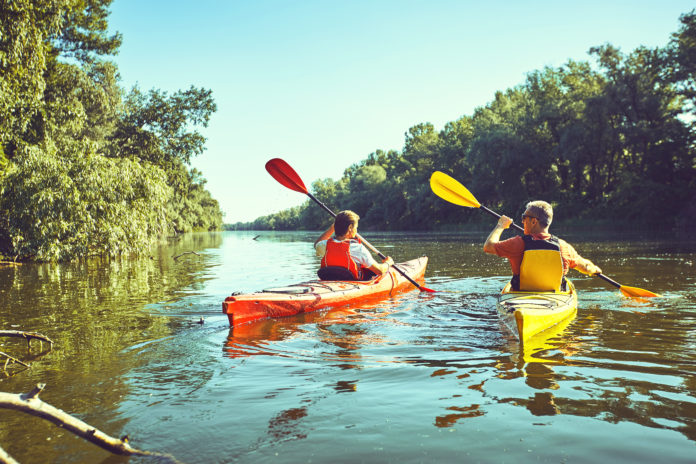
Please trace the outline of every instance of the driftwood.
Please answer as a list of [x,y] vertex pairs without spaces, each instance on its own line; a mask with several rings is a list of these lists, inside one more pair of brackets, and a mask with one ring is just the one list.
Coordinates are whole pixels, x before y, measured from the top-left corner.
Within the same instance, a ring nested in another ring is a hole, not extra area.
[[[27,340],[27,348],[31,350],[31,341],[35,339],[39,340],[41,350],[43,350],[43,342],[49,343],[49,349],[52,348],[53,341],[44,335],[38,333],[13,330],[0,330],[0,337],[6,337],[23,338]],[[18,364],[27,368],[31,368],[30,364],[24,362],[4,352],[0,351],[0,358],[5,358],[5,360],[2,364],[2,371],[6,373],[7,372],[7,368],[11,363]]]
[[178,255],[174,256],[173,257],[174,260],[177,260],[178,258],[187,254],[194,254],[198,256],[200,256],[197,252],[193,251],[189,251],[182,253]]
[[0,447],[0,463],[5,464],[20,464],[15,460]]
[[8,354],[1,351],[0,352],[0,356],[2,356],[6,358],[3,368],[5,371],[7,367],[10,362],[16,363],[28,368],[31,367],[31,366]]
[[[9,337],[22,338],[26,339],[29,347],[31,346],[31,340],[36,339],[42,342],[47,342],[52,346],[54,342],[47,337],[41,334],[33,332],[29,332],[13,330],[0,330],[0,337]],[[41,349],[43,346],[41,343]]]
[[[63,411],[44,402],[38,397],[45,387],[45,384],[38,384],[33,390],[24,394],[15,394],[0,392],[0,408],[12,409],[45,419],[66,430],[114,454],[133,456],[146,456],[156,458],[163,463],[180,463],[170,455],[140,450],[132,447],[128,443],[128,435],[119,439],[112,437]],[[0,463],[14,463],[16,462],[0,447]]]

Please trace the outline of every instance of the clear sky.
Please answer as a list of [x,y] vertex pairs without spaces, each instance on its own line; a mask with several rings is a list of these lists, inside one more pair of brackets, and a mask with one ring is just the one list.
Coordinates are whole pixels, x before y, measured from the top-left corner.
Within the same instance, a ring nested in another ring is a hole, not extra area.
[[609,42],[627,53],[641,45],[652,47],[664,46],[679,26],[679,16],[696,8],[692,0],[585,0],[581,2],[542,1],[396,0],[115,0],[111,7],[110,30],[123,33],[123,45],[115,59],[126,89],[136,84],[143,90],[156,88],[171,92],[193,86],[211,89],[218,108],[208,128],[201,130],[207,138],[206,151],[192,162],[208,181],[206,187],[220,203],[226,223],[245,221],[301,204],[308,197],[282,187],[264,171],[265,161],[279,156],[294,167],[309,189],[313,181],[323,178],[339,179],[345,169],[377,150],[403,149],[405,131],[416,124],[430,122],[438,129],[490,102],[496,92],[523,83],[528,72],[562,65],[569,60],[589,60],[588,48]]

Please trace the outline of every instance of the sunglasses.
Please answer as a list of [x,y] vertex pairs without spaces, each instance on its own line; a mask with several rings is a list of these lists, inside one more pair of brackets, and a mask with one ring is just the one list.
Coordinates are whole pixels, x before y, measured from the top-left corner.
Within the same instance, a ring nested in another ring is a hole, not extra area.
[[522,215],[521,220],[523,223],[525,219],[537,219],[537,220],[539,219],[535,217],[530,215]]

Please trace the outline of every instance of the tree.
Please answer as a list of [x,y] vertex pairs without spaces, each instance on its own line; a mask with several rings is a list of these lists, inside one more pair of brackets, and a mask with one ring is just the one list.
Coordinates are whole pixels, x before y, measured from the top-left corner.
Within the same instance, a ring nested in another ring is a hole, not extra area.
[[116,54],[122,42],[122,36],[118,33],[108,36],[108,23],[109,7],[113,0],[67,0],[62,2],[62,28],[54,35],[50,37],[57,53],[67,58],[73,58],[84,63],[92,62],[98,56]]
[[[495,209],[515,212],[529,199],[542,198],[568,208],[574,216],[661,227],[691,223],[696,214],[696,198],[696,83],[696,12],[681,16],[682,26],[666,47],[651,49],[640,47],[628,54],[608,44],[589,50],[596,63],[570,61],[559,68],[547,68],[529,73],[524,83],[496,94],[490,103],[451,123],[438,134],[431,123],[416,124],[407,131],[402,152],[377,150],[364,160],[349,167],[339,181],[346,187],[333,197],[337,204],[358,210],[371,228],[402,229],[423,229],[447,227],[473,216],[453,216],[452,207],[437,199],[429,190],[428,179],[435,169],[448,172],[469,187]],[[265,222],[272,227],[273,215]],[[647,216],[645,211],[661,211]]]
[[666,61],[673,66],[664,66],[669,73],[668,78],[677,85],[678,92],[688,100],[691,113],[696,117],[696,9],[679,17],[682,24],[679,30],[673,34],[670,42],[667,47],[667,54]]
[[195,130],[191,130],[191,126],[207,127],[211,114],[217,110],[211,91],[191,86],[188,90],[176,92],[170,96],[167,92],[153,89],[144,94],[135,86],[126,97],[113,134],[109,138],[110,143],[109,155],[113,157],[130,157],[154,163],[164,167],[180,162],[189,164],[192,157],[201,154],[204,150],[205,138]]
[[74,145],[74,153],[57,155],[55,145],[49,145],[43,150],[37,147],[27,147],[19,153],[6,181],[0,200],[0,210],[6,211],[5,228],[9,243],[5,245],[5,252],[15,258],[42,261],[56,261],[101,254],[142,253],[160,236],[166,231],[166,204],[171,191],[161,170],[151,165],[142,165],[131,160],[112,160],[89,151],[89,145]]
[[193,87],[173,94],[152,90],[145,94],[135,89],[124,98],[116,66],[102,57],[116,54],[121,42],[119,33],[109,35],[107,19],[111,0],[45,0],[38,2],[26,0],[0,0],[0,252],[17,258],[43,260],[66,260],[86,255],[143,252],[158,237],[171,231],[209,230],[221,227],[222,215],[217,202],[204,187],[205,181],[199,172],[187,170],[191,158],[203,152],[205,138],[195,130],[196,126],[206,126],[216,107],[210,91]]
[[15,1],[7,0],[0,0],[0,169],[6,168],[33,117],[40,110],[42,97],[45,86],[43,75],[48,57],[48,51],[43,41],[47,35],[55,35],[61,28],[61,6],[63,2],[59,0],[40,2],[36,6],[32,0]]
[[617,120],[622,152],[621,158],[622,174],[612,198],[615,206],[621,207],[628,218],[640,218],[657,226],[664,221],[660,218],[642,218],[644,211],[651,209],[659,210],[668,216],[675,216],[688,198],[686,192],[696,172],[693,149],[689,149],[693,142],[693,134],[684,120],[680,118],[683,110],[683,101],[673,83],[668,79],[663,71],[665,64],[663,50],[641,47],[626,56],[612,46],[603,46],[592,50],[598,57],[608,79],[606,94],[611,106],[609,110]]

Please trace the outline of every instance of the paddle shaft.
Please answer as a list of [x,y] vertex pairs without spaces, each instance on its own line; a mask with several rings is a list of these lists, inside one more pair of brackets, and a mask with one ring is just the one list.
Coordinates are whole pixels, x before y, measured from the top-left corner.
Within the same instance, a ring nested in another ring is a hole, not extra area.
[[[479,209],[480,209],[499,219],[501,218],[501,215],[491,210],[485,206],[480,204]],[[518,225],[513,222],[510,227],[512,227],[520,232],[524,233],[524,229]]]
[[623,286],[619,283],[608,277],[600,273],[594,275],[604,280],[617,288],[622,289]]
[[[387,257],[383,254],[373,246],[358,233],[357,236],[365,246],[373,252],[377,254],[383,261]],[[327,207],[324,203],[317,199],[314,195],[309,192],[305,193],[321,207],[326,211],[335,219],[336,215],[329,207]],[[423,291],[424,288],[407,275],[401,268],[395,264],[391,266],[395,269],[404,277],[415,286]]]

